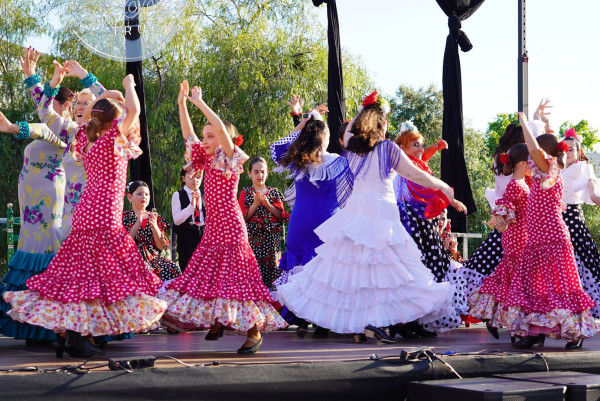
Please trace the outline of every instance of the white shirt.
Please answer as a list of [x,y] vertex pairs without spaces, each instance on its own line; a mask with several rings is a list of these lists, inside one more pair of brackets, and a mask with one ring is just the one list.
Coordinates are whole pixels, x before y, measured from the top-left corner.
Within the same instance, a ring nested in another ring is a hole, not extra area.
[[[202,211],[202,200],[201,195],[199,190],[193,191],[185,185],[184,189],[188,196],[190,201],[190,204],[185,208],[181,210],[181,204],[179,196],[179,191],[173,193],[172,198],[172,211],[173,221],[175,225],[180,225],[184,223],[188,218],[193,216],[195,208],[191,205],[192,195],[193,193],[197,193],[199,197],[199,203],[198,207],[200,210],[199,218],[201,227],[204,223],[204,217]],[[193,225],[193,221],[189,223]]]
[[561,170],[564,186],[562,200],[568,204],[579,204],[583,203],[594,204],[591,200],[587,186],[590,180],[596,180],[596,179],[592,165],[583,161],[579,161]]

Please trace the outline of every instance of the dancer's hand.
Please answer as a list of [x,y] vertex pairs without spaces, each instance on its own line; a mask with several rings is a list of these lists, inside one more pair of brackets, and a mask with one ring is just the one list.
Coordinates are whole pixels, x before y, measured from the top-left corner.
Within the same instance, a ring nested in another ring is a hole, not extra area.
[[76,77],[80,79],[85,79],[88,75],[88,71],[80,65],[77,61],[73,60],[66,60],[63,65],[67,68],[68,72],[67,72],[66,76],[71,77]]
[[329,110],[327,106],[327,103],[322,103],[313,110],[319,111],[318,112],[322,115],[323,115],[329,112]]
[[36,52],[34,48],[30,47],[25,51],[25,58],[19,56],[20,64],[21,68],[24,74],[28,78],[36,73],[36,68],[37,62],[40,56],[39,52]]
[[185,80],[180,83],[179,90],[178,98],[177,99],[177,103],[180,105],[184,105],[187,100],[187,96],[189,95],[189,84],[187,80]]
[[157,222],[158,220],[158,214],[155,212],[149,212],[148,215],[148,221],[151,226],[155,228],[159,227],[158,226]]
[[261,200],[262,194],[258,192],[255,192],[254,197],[253,204],[258,207],[259,206],[262,204],[262,198]]
[[115,90],[107,90],[101,94],[97,99],[98,100],[102,99],[109,98],[113,99],[121,103],[125,103],[125,99],[121,91]]
[[549,99],[542,99],[536,110],[534,114],[533,119],[539,119],[545,122],[548,120],[548,116],[551,114],[550,111],[547,111],[548,108],[554,107],[549,105]]
[[436,142],[437,150],[440,151],[446,149],[448,149],[448,145],[446,141],[442,139],[441,139]]
[[186,98],[196,105],[198,103],[202,101],[202,90],[199,86],[194,86],[191,91],[191,96],[186,96]]
[[0,132],[10,133],[13,134],[17,134],[20,132],[20,128],[18,124],[14,124],[9,120],[6,118],[2,112],[0,112]]
[[523,126],[527,124],[528,120],[527,121],[527,116],[522,112],[518,112],[518,116],[520,125]]
[[131,74],[127,74],[129,75],[126,75],[122,82],[124,89],[129,90],[135,87],[136,85],[134,76]]
[[292,100],[291,102],[287,102],[288,106],[292,109],[292,113],[297,114],[302,114],[304,103],[304,102],[299,95],[292,94]]
[[465,214],[466,216],[467,212],[467,208],[463,203],[458,200],[454,199],[454,201],[450,203],[451,206],[459,212],[461,212]]
[[59,86],[62,82],[64,78],[67,74],[69,69],[65,66],[67,65],[62,64],[55,60],[53,60],[54,70],[53,76],[49,84],[53,88],[55,88]]

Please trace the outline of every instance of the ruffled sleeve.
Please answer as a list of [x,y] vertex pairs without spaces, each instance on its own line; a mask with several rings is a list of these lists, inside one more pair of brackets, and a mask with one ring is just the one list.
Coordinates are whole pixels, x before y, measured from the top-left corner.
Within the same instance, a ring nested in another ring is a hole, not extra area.
[[82,159],[82,149],[86,146],[87,142],[86,131],[87,123],[79,126],[78,130],[71,144],[72,154],[73,159],[79,163]]
[[234,145],[234,151],[231,159],[227,157],[222,147],[220,146],[216,148],[214,157],[212,162],[211,167],[222,172],[224,177],[228,179],[235,174],[239,175],[239,174],[243,173],[243,165],[250,157],[242,151],[238,146]]
[[553,187],[556,183],[558,179],[560,173],[560,169],[557,162],[556,158],[549,155],[545,156],[549,164],[549,170],[545,173],[537,167],[537,166],[531,158],[528,159],[528,162],[531,168],[533,173],[533,177],[534,181],[540,182],[541,188],[545,189],[549,189]]
[[248,210],[248,208],[246,208],[245,203],[246,191],[245,193],[246,188],[244,188],[240,193],[238,198],[238,202],[242,212],[242,215],[245,216]]
[[270,153],[272,159],[277,165],[283,157],[287,151],[290,145],[297,139],[301,132],[301,130],[294,132],[270,145]]
[[191,172],[195,172],[199,173],[204,170],[209,160],[208,156],[201,142],[197,136],[193,133],[186,138],[185,143],[185,151],[184,158],[185,162],[192,165]]
[[122,133],[121,128],[126,115],[126,108],[120,118],[113,120],[113,129],[118,129],[118,134],[115,139],[114,148],[114,154],[126,161],[138,158],[143,153],[139,146],[141,140],[139,118],[131,128],[127,136]]
[[524,194],[524,190],[515,180],[511,180],[506,189],[502,197],[496,200],[496,206],[492,210],[492,214],[495,215],[505,216],[507,223],[512,223],[516,221],[516,204],[517,200],[521,198]]

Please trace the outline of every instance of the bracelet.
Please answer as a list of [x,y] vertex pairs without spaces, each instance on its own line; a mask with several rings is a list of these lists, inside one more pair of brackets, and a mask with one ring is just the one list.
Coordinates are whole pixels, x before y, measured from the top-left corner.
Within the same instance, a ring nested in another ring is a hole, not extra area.
[[28,123],[26,122],[21,121],[15,123],[18,124],[20,128],[19,134],[16,135],[15,138],[21,140],[29,138],[30,134],[30,128]]
[[298,113],[290,112],[290,116],[294,117],[299,116],[301,117],[302,115],[302,113]]
[[55,88],[52,88],[47,81],[44,86],[43,94],[48,98],[53,98],[58,94],[60,87],[60,85]]
[[29,88],[41,82],[41,80],[38,74],[34,74],[24,80],[24,84]]
[[98,81],[96,77],[91,73],[87,73],[89,74],[84,78],[80,80],[81,84],[86,88],[88,88],[90,87]]

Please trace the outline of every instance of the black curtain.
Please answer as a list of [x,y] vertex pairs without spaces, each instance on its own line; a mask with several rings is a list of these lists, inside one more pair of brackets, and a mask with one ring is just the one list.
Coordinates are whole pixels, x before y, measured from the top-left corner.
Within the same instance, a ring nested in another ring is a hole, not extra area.
[[[442,137],[448,144],[449,148],[441,153],[441,179],[454,188],[455,198],[467,205],[468,215],[477,211],[473,197],[466,166],[464,154],[464,142],[461,69],[458,46],[465,52],[469,51],[473,46],[464,32],[460,30],[462,21],[471,16],[485,0],[435,0],[448,17],[448,24],[450,32],[447,38],[443,66],[443,93],[444,103]],[[453,208],[449,207],[448,214],[452,221],[453,232],[467,232],[467,220],[464,214],[456,212]]]
[[315,6],[319,6],[324,3],[327,3],[328,24],[328,45],[329,49],[328,58],[328,106],[329,110],[328,117],[328,125],[330,130],[331,138],[328,148],[328,152],[342,154],[342,149],[337,138],[337,132],[341,124],[344,122],[346,113],[343,81],[342,58],[339,30],[339,23],[336,4],[336,0],[311,0]]
[[[151,162],[148,135],[148,130],[146,114],[144,85],[143,84],[142,61],[128,61],[126,64],[126,74],[133,74],[136,85],[136,91],[140,104],[140,117],[139,115],[141,140],[140,147],[144,153],[136,159],[129,160],[130,177],[132,181],[139,180],[146,182],[149,186],[150,200],[148,208],[154,208],[154,199]],[[125,24],[131,26],[130,30],[126,32],[125,39],[134,41],[140,39],[140,34],[138,26],[139,22],[137,17],[125,20]]]

